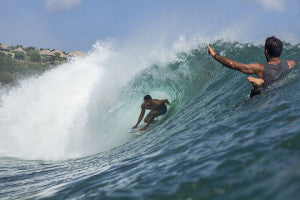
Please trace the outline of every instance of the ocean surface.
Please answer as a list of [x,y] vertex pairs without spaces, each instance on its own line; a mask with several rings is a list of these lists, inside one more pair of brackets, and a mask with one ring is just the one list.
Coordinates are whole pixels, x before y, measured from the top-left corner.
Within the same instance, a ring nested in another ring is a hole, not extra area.
[[[260,200],[300,200],[300,44],[285,43],[282,56],[284,60],[293,59],[298,63],[288,76],[273,85],[261,94],[250,99],[251,84],[248,83],[246,75],[223,67],[206,53],[204,44],[188,49],[178,51],[164,60],[150,58],[144,62],[143,57],[133,56],[131,51],[116,52],[107,47],[96,44],[86,58],[77,58],[42,75],[21,81],[18,87],[1,90],[0,98],[0,199],[135,199],[224,200]],[[167,114],[160,118],[141,136],[131,134],[131,127],[135,125],[139,115],[142,99],[145,94],[149,94],[154,98],[163,99],[167,98],[171,102]],[[220,54],[244,63],[265,62],[262,44],[217,41],[210,45]]]

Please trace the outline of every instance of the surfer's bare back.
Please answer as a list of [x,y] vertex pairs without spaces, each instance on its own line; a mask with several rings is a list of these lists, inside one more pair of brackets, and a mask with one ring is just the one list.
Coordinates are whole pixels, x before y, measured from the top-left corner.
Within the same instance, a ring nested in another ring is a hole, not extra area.
[[289,73],[289,72],[296,64],[294,60],[284,61],[280,59],[283,44],[280,40],[273,36],[267,38],[265,42],[264,51],[267,62],[266,64],[255,63],[247,64],[240,63],[235,61],[228,58],[223,57],[219,55],[207,44],[207,54],[212,56],[219,62],[223,65],[229,68],[240,71],[248,75],[253,75],[251,74],[257,75],[258,78],[248,77],[248,81],[252,83],[253,89],[250,95],[251,97],[255,95],[260,93],[260,87],[266,88],[273,83]]
[[137,128],[137,127],[144,117],[146,109],[151,110],[147,115],[144,120],[145,123],[148,123],[142,128],[138,130],[143,131],[147,129],[150,123],[152,123],[155,117],[162,115],[164,115],[167,111],[167,107],[165,104],[171,105],[167,99],[162,100],[154,99],[149,95],[145,95],[147,96],[144,96],[144,102],[141,106],[141,112],[138,121],[135,126],[131,127],[133,128]]

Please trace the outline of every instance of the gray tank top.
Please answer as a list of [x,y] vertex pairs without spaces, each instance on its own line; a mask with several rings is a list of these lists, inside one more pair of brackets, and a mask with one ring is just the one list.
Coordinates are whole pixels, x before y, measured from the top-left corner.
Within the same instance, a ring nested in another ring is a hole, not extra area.
[[287,61],[282,61],[276,65],[273,65],[268,63],[264,64],[263,76],[264,84],[261,86],[265,89],[278,80],[282,78],[288,74],[289,72],[289,67]]

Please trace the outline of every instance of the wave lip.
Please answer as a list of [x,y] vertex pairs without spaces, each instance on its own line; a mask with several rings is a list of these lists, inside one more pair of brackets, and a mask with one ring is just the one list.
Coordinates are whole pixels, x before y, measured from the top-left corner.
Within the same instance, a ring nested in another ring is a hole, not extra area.
[[[56,68],[51,70],[40,76],[21,81],[20,86],[9,91],[5,94],[1,94],[1,102],[0,110],[1,116],[0,151],[2,156],[14,156],[27,159],[57,159],[77,156],[81,153],[75,149],[68,149],[74,140],[74,135],[80,135],[84,131],[88,113],[87,114],[86,107],[89,101],[89,97],[95,85],[96,81],[103,76],[104,70],[100,65],[106,60],[109,55],[99,47],[95,51],[85,58],[77,58]],[[95,54],[96,51],[101,51],[101,57]]]

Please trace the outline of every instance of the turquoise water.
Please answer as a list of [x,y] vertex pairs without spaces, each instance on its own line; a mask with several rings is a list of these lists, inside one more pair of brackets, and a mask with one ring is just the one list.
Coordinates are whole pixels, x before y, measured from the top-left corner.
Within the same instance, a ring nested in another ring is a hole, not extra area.
[[[119,131],[118,135],[126,135],[127,139],[115,146],[95,154],[64,160],[23,159],[23,157],[4,155],[0,158],[0,199],[7,199],[199,199],[203,200],[214,199],[252,199],[295,200],[300,198],[300,82],[299,66],[295,67],[287,77],[273,85],[270,89],[251,99],[249,97],[251,86],[247,81],[246,75],[223,67],[211,58],[206,56],[204,46],[190,51],[179,53],[175,59],[165,64],[153,64],[138,73],[123,86],[117,97],[118,104],[101,111],[101,115],[96,119],[108,124],[110,119],[126,117],[137,119],[139,110],[131,115],[123,111],[134,105],[139,105],[144,94],[150,93],[154,97],[168,97],[171,102],[168,113],[153,126],[142,136],[130,135],[127,130]],[[222,55],[245,63],[256,62],[265,62],[262,45],[246,44],[218,41],[211,45]],[[300,61],[300,51],[299,44],[285,44],[282,59],[294,59],[298,64]],[[104,129],[109,132],[114,126]],[[5,129],[2,122],[1,130]],[[96,141],[101,145],[103,141]]]

